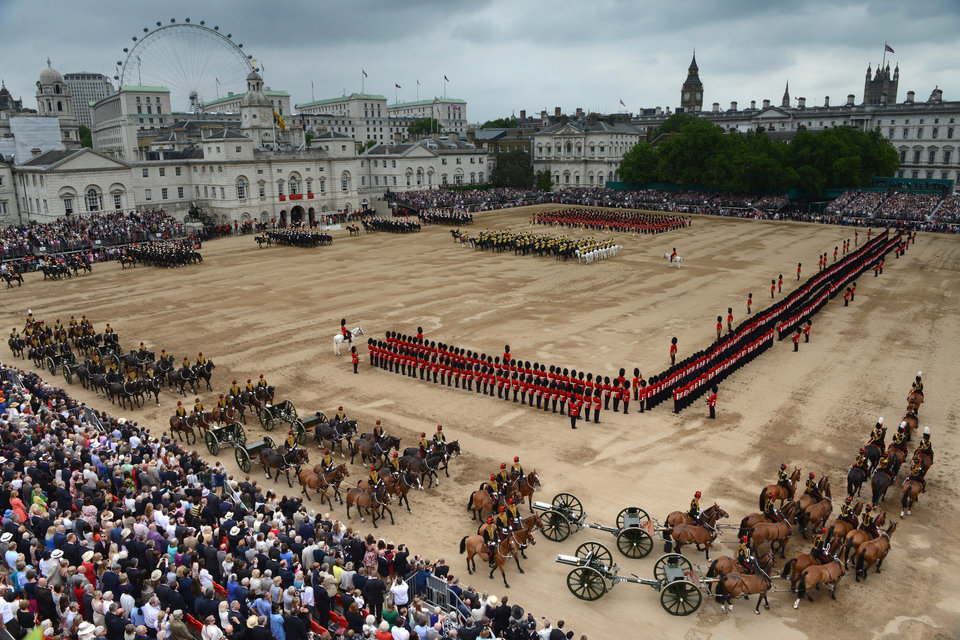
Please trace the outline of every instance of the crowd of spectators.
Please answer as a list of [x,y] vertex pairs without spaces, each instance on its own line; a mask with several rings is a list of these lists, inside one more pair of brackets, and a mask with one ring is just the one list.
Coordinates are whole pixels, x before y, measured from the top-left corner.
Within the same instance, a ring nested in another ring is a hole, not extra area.
[[384,199],[416,212],[429,208],[438,208],[454,209],[459,212],[468,213],[552,202],[551,194],[537,189],[509,188],[498,188],[463,190],[450,190],[444,189],[397,192],[387,192]]
[[43,252],[49,254],[75,251],[104,249],[115,246],[158,239],[168,239],[183,236],[186,232],[184,225],[161,210],[121,212],[64,217],[52,222],[13,226],[0,229],[0,260],[25,257]]
[[[311,511],[297,498],[279,497],[247,478],[236,480],[218,463],[211,465],[167,438],[124,419],[86,409],[64,391],[45,383],[35,374],[0,365],[0,509],[3,533],[0,537],[0,617],[7,632],[19,640],[38,625],[49,640],[328,640],[332,636],[386,640],[441,638],[501,638],[505,640],[574,637],[556,626],[543,628],[521,608],[460,583],[442,559],[431,561],[400,545],[358,534],[343,522]],[[444,611],[429,605],[424,598],[439,583],[457,606]]]
[[882,202],[876,210],[874,217],[880,219],[892,219],[919,221],[928,218],[941,200],[940,194],[923,194],[894,192]]
[[935,212],[934,216],[936,221],[943,223],[960,223],[960,195],[953,194],[945,198],[940,206]]

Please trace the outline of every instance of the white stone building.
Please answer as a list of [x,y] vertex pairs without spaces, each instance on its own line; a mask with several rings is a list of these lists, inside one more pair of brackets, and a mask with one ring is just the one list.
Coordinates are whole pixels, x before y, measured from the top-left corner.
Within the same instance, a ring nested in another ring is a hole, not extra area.
[[51,61],[47,58],[47,67],[41,71],[37,85],[37,91],[36,95],[39,115],[44,116],[54,116],[59,119],[63,145],[68,148],[75,148],[80,146],[79,125],[74,114],[72,96],[69,88],[60,73],[51,67]]
[[72,96],[73,110],[79,124],[91,128],[93,123],[91,104],[106,97],[114,92],[113,85],[105,75],[97,73],[83,72],[63,74],[64,80]]
[[121,86],[118,91],[91,105],[93,121],[92,133],[93,149],[129,162],[141,159],[149,147],[148,143],[141,145],[138,139],[142,136],[148,136],[173,121],[170,104],[170,91],[167,87],[151,86]]
[[444,138],[430,138],[410,143],[375,145],[360,156],[360,189],[363,194],[382,194],[385,190],[398,191],[429,189],[450,185],[481,184],[486,180],[487,153],[466,142]]
[[624,154],[642,139],[641,131],[632,125],[621,122],[609,122],[593,117],[555,124],[533,133],[533,160],[534,174],[545,170],[551,175],[555,188],[602,186],[608,181],[616,181],[620,162]]
[[[228,95],[199,105],[201,113],[215,114],[224,113],[239,113],[241,105],[246,93],[239,93],[229,92]],[[288,119],[293,112],[291,108],[289,92],[265,88],[261,91],[268,99],[272,108],[280,116]]]
[[391,104],[387,106],[388,114],[395,117],[405,117],[413,119],[433,118],[439,121],[441,128],[440,133],[456,133],[462,136],[466,134],[467,120],[467,104],[465,100],[445,97]]

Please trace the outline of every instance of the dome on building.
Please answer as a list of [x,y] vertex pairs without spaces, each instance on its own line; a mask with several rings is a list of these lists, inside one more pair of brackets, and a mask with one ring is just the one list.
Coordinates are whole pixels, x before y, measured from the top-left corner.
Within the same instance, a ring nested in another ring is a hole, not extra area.
[[247,91],[241,102],[241,106],[269,106],[269,101],[263,93],[263,80],[259,73],[254,69],[247,75]]
[[48,57],[47,62],[47,68],[43,69],[39,77],[40,84],[47,85],[53,84],[58,82],[63,83],[64,81],[62,76],[59,72],[52,68],[50,59]]

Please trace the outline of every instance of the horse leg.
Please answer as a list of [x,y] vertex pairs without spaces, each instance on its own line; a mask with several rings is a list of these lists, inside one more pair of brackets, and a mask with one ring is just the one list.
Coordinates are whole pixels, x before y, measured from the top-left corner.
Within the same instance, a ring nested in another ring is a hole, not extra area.
[[392,514],[392,510],[387,507],[385,505],[381,508],[385,509],[390,516],[391,521],[391,525],[395,525],[395,522]]
[[[503,561],[501,560],[498,564],[503,580],[505,587],[506,588],[510,588],[510,585],[506,581],[504,565]],[[491,580],[492,578],[492,572],[491,574]]]
[[288,468],[285,472],[287,483],[288,481],[288,487],[292,489],[292,485],[290,479],[289,473],[289,469]]
[[514,557],[519,573],[524,574],[525,572],[521,567],[519,562],[519,558],[518,556],[514,556]]

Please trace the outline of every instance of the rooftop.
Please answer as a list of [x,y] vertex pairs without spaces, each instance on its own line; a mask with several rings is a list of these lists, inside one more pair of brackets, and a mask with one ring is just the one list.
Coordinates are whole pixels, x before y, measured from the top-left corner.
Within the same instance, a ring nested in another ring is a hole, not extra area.
[[386,96],[376,94],[354,93],[351,94],[338,97],[323,99],[295,105],[296,108],[317,106],[352,100],[379,100],[386,101]]
[[[200,106],[208,106],[222,103],[227,101],[231,101],[243,98],[246,94],[246,92],[240,93],[235,93],[231,92],[226,96],[206,102],[201,102]],[[289,92],[277,90],[272,90],[266,89],[261,92],[266,96],[286,97],[290,96]]]
[[424,106],[441,103],[466,104],[465,100],[453,98],[445,98],[447,97],[440,98],[434,97],[436,98],[409,102],[403,102],[392,104],[387,104],[388,108],[401,108],[419,106]]

